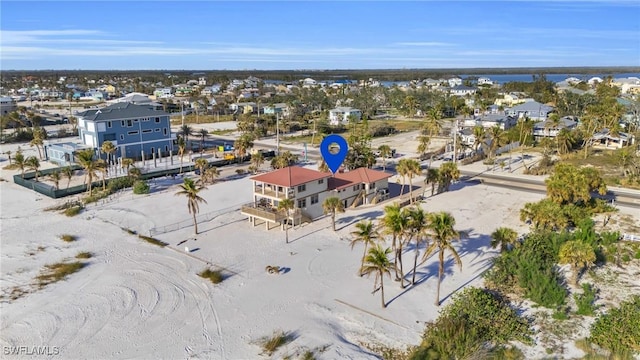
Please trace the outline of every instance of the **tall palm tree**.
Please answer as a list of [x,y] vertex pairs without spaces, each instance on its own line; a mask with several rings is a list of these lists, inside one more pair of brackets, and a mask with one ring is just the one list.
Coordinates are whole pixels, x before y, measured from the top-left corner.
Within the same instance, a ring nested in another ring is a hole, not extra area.
[[278,204],[278,210],[284,211],[286,216],[285,219],[285,229],[286,243],[288,243],[288,231],[289,225],[290,211],[295,208],[294,200],[289,198],[285,198],[287,199],[280,200]]
[[32,133],[33,137],[30,143],[31,146],[35,146],[37,148],[40,160],[41,159],[43,159],[42,150],[43,145],[46,138],[46,132],[43,128],[37,127],[33,129]]
[[510,228],[504,227],[498,227],[491,235],[491,242],[490,244],[492,248],[500,247],[501,252],[508,250],[509,246],[515,246],[516,242],[518,236],[516,231]]
[[420,250],[419,249],[422,244],[427,242],[427,231],[428,227],[427,218],[427,214],[421,207],[413,207],[408,210],[408,221],[407,232],[410,241],[412,238],[415,244],[414,255],[414,263],[411,284],[414,286],[416,277],[418,259]]
[[385,206],[384,211],[384,215],[380,224],[383,233],[392,237],[392,249],[395,253],[394,262],[395,275],[396,281],[401,281],[401,287],[404,288],[404,284],[402,258],[402,252],[404,241],[403,235],[405,234],[408,222],[408,213],[401,208],[399,204],[395,203],[395,204]]
[[67,180],[67,184],[66,187],[68,190],[68,188],[73,177],[75,172],[71,167],[72,166],[67,166],[63,168],[62,169],[62,173]]
[[413,192],[412,179],[416,176],[420,175],[421,173],[420,163],[417,160],[413,159],[407,159],[406,164],[406,176],[407,176],[409,180],[410,192],[410,203],[413,203],[415,199],[413,197]]
[[129,171],[130,167],[134,165],[134,160],[130,158],[122,158],[121,163],[122,168],[125,168],[127,172],[127,175],[129,175]]
[[431,138],[427,135],[420,135],[418,138],[419,143],[417,149],[417,151],[420,155],[421,160],[427,152],[427,149],[428,151],[431,140]]
[[374,290],[378,278],[380,279],[381,301],[382,307],[386,308],[386,303],[384,299],[384,288],[383,279],[385,274],[389,275],[393,266],[388,257],[388,254],[392,252],[390,248],[383,249],[379,244],[375,247],[370,248],[368,254],[365,258],[364,264],[360,272],[365,275],[369,275],[373,272],[376,276],[376,280],[374,284]]
[[220,171],[216,168],[218,167],[210,167],[205,170],[205,178],[206,180],[212,182],[210,183],[215,183],[216,179],[220,176]]
[[204,158],[199,158],[195,160],[195,166],[200,172],[200,182],[204,184],[205,176],[205,172],[208,166],[209,166],[209,162]]
[[107,164],[109,167],[113,163],[112,154],[114,154],[117,150],[117,149],[114,144],[110,141],[104,141],[101,147],[101,151],[107,155]]
[[180,157],[180,168],[179,172],[182,173],[183,165],[183,158],[186,151],[186,143],[183,137],[179,137],[178,140],[178,154]]
[[487,134],[490,140],[489,151],[489,157],[492,158],[495,156],[495,151],[501,147],[506,142],[506,138],[507,134],[497,125],[487,129]]
[[25,166],[26,166],[28,170],[33,170],[35,173],[35,180],[37,183],[38,179],[40,164],[38,158],[34,156],[29,156],[25,161]]
[[251,155],[251,162],[257,172],[260,168],[261,166],[264,162],[264,157],[262,153],[260,152],[256,152],[256,153]]
[[572,267],[573,273],[573,281],[574,285],[578,285],[579,277],[584,270],[593,265],[596,259],[595,253],[591,245],[578,240],[571,240],[562,245],[559,251],[559,262],[562,264],[568,264]]
[[242,162],[249,149],[253,147],[254,143],[253,142],[253,136],[249,134],[244,134],[239,137],[239,138],[235,140],[234,145],[239,157],[239,162]]
[[406,177],[409,171],[407,161],[409,161],[409,159],[405,158],[399,160],[396,166],[396,171],[398,175],[402,177],[402,183],[400,195],[404,195],[404,189],[406,182]]
[[382,145],[378,147],[378,151],[380,152],[380,156],[382,157],[383,161],[383,171],[386,171],[386,159],[391,156],[392,151],[389,145]]
[[341,200],[337,197],[329,197],[324,200],[322,206],[325,214],[331,214],[332,224],[333,231],[336,231],[335,222],[335,217],[337,212],[344,213],[344,205]]
[[558,153],[563,154],[568,154],[572,147],[575,142],[575,138],[573,132],[563,127],[558,133],[556,137],[556,144],[558,151]]
[[453,162],[446,162],[440,166],[439,171],[439,193],[442,191],[448,191],[452,181],[460,179],[460,171],[457,167],[457,164]]
[[106,191],[106,176],[108,176],[108,165],[106,161],[102,159],[98,159],[96,162],[97,164],[96,169],[101,173],[102,177],[103,192],[105,189]]
[[198,195],[201,190],[206,189],[204,186],[198,185],[190,178],[185,178],[183,184],[180,185],[182,190],[178,191],[175,195],[182,195],[187,197],[188,202],[187,204],[189,213],[192,215],[194,224],[195,232],[196,236],[198,233],[197,219],[196,216],[199,211],[199,203],[207,203],[205,199]]
[[444,269],[444,259],[445,251],[449,251],[458,265],[462,270],[462,263],[458,254],[452,244],[452,240],[459,238],[459,233],[454,229],[455,223],[455,219],[450,213],[444,212],[429,213],[427,217],[428,221],[428,228],[431,234],[433,242],[428,247],[423,257],[425,260],[436,251],[438,251],[439,261],[438,281],[435,305],[440,306],[440,286]]
[[98,166],[97,162],[94,158],[94,153],[93,149],[86,149],[77,152],[77,159],[79,164],[83,167],[85,174],[85,178],[87,186],[87,190],[91,195],[93,179],[96,175],[97,166]]
[[[362,258],[360,272],[364,266],[364,263],[368,248],[370,245],[374,245],[379,236],[377,230],[376,230],[372,221],[364,221],[364,220],[356,224],[356,230],[350,233],[353,237],[353,238],[350,244],[352,249],[356,244],[360,242],[364,244],[364,249]],[[364,275],[361,271],[360,276]]]
[[[424,183],[425,181],[425,185],[430,184],[431,184],[431,196],[433,196],[435,191],[435,186],[438,181],[439,181],[440,177],[439,173],[439,169],[435,168],[430,168],[426,171]],[[423,188],[423,197],[424,195],[424,191],[426,190],[426,186],[424,187]]]
[[485,143],[486,137],[486,133],[484,127],[480,125],[475,125],[472,130],[474,137],[474,142],[473,146],[474,146],[475,153],[477,153],[480,146]]
[[18,150],[15,156],[14,160],[14,164],[15,164],[17,168],[21,170],[21,178],[24,178],[24,173],[26,166],[26,162],[25,164],[26,159],[23,154],[20,150]]
[[202,153],[204,150],[204,142],[209,133],[208,132],[206,129],[203,128],[198,131],[198,135],[201,137],[200,150]]
[[187,124],[185,124],[180,127],[180,132],[184,138],[185,140],[185,145],[188,145],[189,137],[189,136],[193,134],[193,129]]

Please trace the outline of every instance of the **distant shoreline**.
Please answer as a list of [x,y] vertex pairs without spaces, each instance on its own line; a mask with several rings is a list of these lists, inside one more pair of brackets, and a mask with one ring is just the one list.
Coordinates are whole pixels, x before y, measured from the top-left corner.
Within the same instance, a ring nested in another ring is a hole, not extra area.
[[48,69],[36,70],[1,70],[0,74],[10,74],[14,76],[40,75],[44,76],[55,74],[62,77],[66,74],[102,74],[106,73],[129,74],[141,74],[147,75],[157,73],[170,73],[176,75],[185,75],[189,76],[206,75],[217,77],[224,76],[232,78],[244,78],[252,75],[265,80],[280,80],[289,81],[303,79],[308,77],[325,79],[334,78],[348,78],[354,80],[359,80],[371,78],[382,81],[405,81],[430,77],[461,76],[531,74],[577,74],[586,75],[591,74],[610,75],[624,73],[640,73],[640,66],[594,66],[592,67],[524,67],[502,68],[459,68],[437,69],[345,69],[313,70],[309,69],[291,70],[180,70],[159,69],[155,70],[53,70]]

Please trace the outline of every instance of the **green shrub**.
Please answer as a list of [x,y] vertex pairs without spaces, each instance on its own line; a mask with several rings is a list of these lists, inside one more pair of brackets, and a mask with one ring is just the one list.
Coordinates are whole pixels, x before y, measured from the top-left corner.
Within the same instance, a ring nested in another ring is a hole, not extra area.
[[45,266],[46,270],[40,275],[36,277],[39,286],[44,286],[58,281],[63,279],[67,276],[72,274],[78,271],[86,265],[80,262],[76,262],[68,263],[63,262]]
[[556,320],[565,320],[569,319],[569,315],[567,309],[565,308],[561,308],[557,310],[552,314],[552,318]]
[[157,239],[150,237],[142,235],[138,235],[139,238],[146,241],[150,243],[158,246],[163,247],[167,246],[168,244]]
[[71,207],[66,209],[63,213],[67,216],[70,217],[72,217],[80,213],[83,208],[84,207],[77,205],[75,205]]
[[574,294],[573,296],[575,300],[578,310],[575,312],[579,315],[583,315],[590,316],[594,314],[596,308],[594,305],[596,299],[597,291],[591,284],[586,283],[582,285],[583,293],[581,294]]
[[77,237],[73,235],[67,234],[62,234],[64,235],[60,235],[61,240],[65,241],[66,242],[72,242],[77,240]]
[[206,269],[201,272],[198,275],[203,278],[209,279],[213,284],[217,284],[222,282],[225,278],[224,274],[219,270],[216,270]]
[[88,259],[92,257],[94,255],[90,252],[81,252],[76,255],[77,260],[78,259]]
[[150,188],[146,181],[142,180],[138,180],[134,182],[133,187],[133,193],[136,194],[148,194],[150,190]]
[[631,353],[640,354],[640,296],[637,295],[628,301],[621,303],[619,307],[611,309],[605,314],[598,317],[591,327],[591,333],[589,341],[616,354],[630,357]]
[[631,259],[630,255],[628,254],[624,254],[622,257],[622,261],[625,262],[625,263],[630,261]]
[[410,358],[415,360],[422,359],[451,358],[467,358],[488,344],[498,346],[516,340],[526,343],[532,343],[531,334],[527,319],[519,317],[506,300],[496,293],[485,289],[473,288],[467,288],[454,297],[453,302],[445,307],[437,320],[427,324],[421,345],[414,352]]
[[293,336],[291,334],[280,331],[276,331],[273,335],[262,338],[259,342],[264,354],[270,356],[277,351],[277,349],[293,340]]
[[128,188],[133,186],[134,181],[131,177],[127,176],[116,178],[109,180],[109,181],[107,185],[108,190],[112,193],[122,189]]
[[635,259],[640,259],[640,250],[636,252],[634,256]]

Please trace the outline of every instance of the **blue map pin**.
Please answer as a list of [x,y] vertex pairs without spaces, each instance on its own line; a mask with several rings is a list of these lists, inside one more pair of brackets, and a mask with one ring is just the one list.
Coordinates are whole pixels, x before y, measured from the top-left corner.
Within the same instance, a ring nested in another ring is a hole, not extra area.
[[325,137],[322,141],[320,145],[321,153],[325,162],[334,175],[337,172],[347,155],[348,151],[348,146],[346,141],[343,137],[338,135],[333,134]]

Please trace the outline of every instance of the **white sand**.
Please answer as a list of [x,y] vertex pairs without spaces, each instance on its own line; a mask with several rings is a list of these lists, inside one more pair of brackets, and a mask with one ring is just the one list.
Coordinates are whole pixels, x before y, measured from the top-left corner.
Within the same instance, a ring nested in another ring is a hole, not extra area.
[[[45,265],[73,258],[79,251],[91,251],[95,255],[79,273],[11,302],[0,302],[0,346],[59,346],[61,359],[106,358],[166,358],[259,359],[260,349],[256,341],[278,329],[295,333],[295,340],[278,351],[275,357],[328,345],[320,359],[372,359],[377,358],[361,346],[361,342],[380,343],[400,348],[419,343],[425,322],[436,318],[439,310],[434,304],[437,264],[433,257],[418,270],[419,285],[402,290],[397,282],[385,277],[387,309],[380,308],[380,292],[372,295],[373,279],[356,276],[363,247],[349,248],[350,233],[358,220],[381,216],[383,205],[353,210],[338,215],[337,232],[332,232],[330,219],[326,218],[289,232],[291,244],[285,244],[285,233],[277,228],[267,232],[263,226],[252,227],[238,211],[227,211],[210,221],[200,224],[201,235],[193,236],[192,226],[156,237],[171,244],[166,248],[159,248],[124,232],[121,227],[132,229],[146,235],[150,228],[189,220],[185,198],[176,196],[177,185],[157,180],[155,185],[159,191],[147,196],[136,196],[126,193],[111,203],[91,206],[78,216],[72,218],[40,210],[57,202],[8,182],[0,182],[1,221],[1,292],[6,293],[14,287],[31,283]],[[525,202],[540,200],[540,195],[473,184],[428,199],[423,206],[428,211],[450,211],[457,219],[457,228],[469,235],[456,245],[464,265],[461,273],[448,259],[440,296],[447,298],[464,286],[481,284],[481,275],[496,252],[488,247],[490,233],[499,226],[510,226],[523,233],[526,229],[518,219],[518,211]],[[209,186],[202,194],[209,204],[201,204],[201,215],[233,207],[251,200],[251,182],[246,177]],[[196,275],[207,266],[206,261],[226,268],[232,276],[215,286]],[[267,264],[287,268],[286,274],[270,275],[264,271]],[[78,235],[78,241],[66,244],[57,237],[64,233]],[[412,251],[405,253],[405,269],[411,269]],[[196,251],[186,255],[184,246]],[[5,170],[2,177],[11,179]]]

